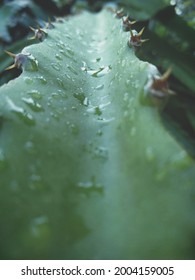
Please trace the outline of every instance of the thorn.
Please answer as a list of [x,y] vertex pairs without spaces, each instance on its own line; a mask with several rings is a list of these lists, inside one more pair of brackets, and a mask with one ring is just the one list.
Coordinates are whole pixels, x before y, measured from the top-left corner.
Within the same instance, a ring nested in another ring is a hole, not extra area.
[[117,18],[122,18],[124,16],[124,12],[122,8],[121,10],[116,11],[116,13],[115,13]]
[[130,34],[132,38],[134,36],[132,30],[133,29],[130,29]]
[[138,21],[130,21],[128,15],[124,20],[124,16],[122,19],[123,23],[125,24],[130,23],[132,25],[136,23]]
[[170,76],[172,72],[172,67],[169,67],[166,71],[162,76],[161,79],[165,80],[169,80],[168,79]]
[[141,37],[145,29],[145,27],[143,27],[140,32],[139,32],[137,36]]
[[7,53],[10,57],[15,58],[17,56],[11,52],[5,50],[4,52]]
[[141,39],[141,43],[145,43],[146,42],[150,40],[148,39]]
[[8,51],[5,51],[6,53],[14,59],[14,64],[11,64],[13,65],[7,67],[5,70],[9,70],[15,68],[21,69],[24,64],[26,63],[27,59],[30,54],[26,54],[20,53],[16,54],[16,55]]
[[138,46],[139,48],[142,44],[143,43],[147,42],[150,39],[142,39],[141,37],[144,31],[145,27],[144,26],[138,34],[135,30],[134,33],[131,28],[130,30],[130,34],[131,36],[128,42],[128,44],[131,48],[131,45],[135,50]]
[[11,57],[14,58],[14,64],[11,65],[6,68],[5,71],[15,68],[16,68],[16,64],[15,63],[16,59],[16,55],[13,53],[6,50],[4,52]]
[[34,32],[34,36],[30,37],[29,40],[36,39],[37,39],[42,42],[45,38],[47,34],[47,32],[45,32],[38,24],[38,28],[36,29],[32,28],[34,27],[29,26],[30,29]]
[[51,20],[49,16],[48,19],[48,20],[49,21],[45,22],[45,29],[53,29],[54,27],[54,25],[53,25]]
[[32,30],[31,31],[35,32],[36,30],[36,29],[30,26],[28,27]]
[[15,62],[14,64],[13,64],[5,69],[5,71],[15,68],[16,68]]
[[[32,40],[36,39],[36,35],[33,36],[28,38],[28,40]],[[36,34],[36,29],[30,26],[29,27],[31,30],[32,31]]]
[[163,89],[168,88],[168,79],[172,71],[172,70],[170,67],[164,74],[157,78],[153,77],[153,82],[152,86],[153,88],[158,90],[161,89],[159,90]]
[[116,14],[116,9],[112,8],[114,7],[107,6],[106,9],[108,11],[114,14]]
[[150,85],[151,92],[153,95],[154,96],[162,98],[166,97],[170,95],[174,95],[176,94],[173,90],[169,89],[168,80],[172,71],[172,69],[170,66],[165,73],[160,77],[153,77],[153,80],[151,86]]
[[36,39],[36,38],[35,34],[34,36],[28,38],[28,40],[32,40]]
[[126,31],[130,31],[131,30],[131,26],[137,22],[135,21],[130,21],[128,15],[125,19],[123,18],[122,17],[123,25],[123,30]]

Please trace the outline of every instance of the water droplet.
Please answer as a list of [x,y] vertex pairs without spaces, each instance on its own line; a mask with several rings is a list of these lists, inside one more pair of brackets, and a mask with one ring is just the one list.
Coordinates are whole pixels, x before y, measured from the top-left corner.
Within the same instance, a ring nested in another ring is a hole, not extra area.
[[37,90],[33,90],[27,93],[30,95],[32,95],[30,96],[37,100],[43,99],[42,98],[42,97],[41,93]]
[[44,188],[44,186],[43,181],[41,176],[36,174],[34,174],[30,177],[29,184],[29,188],[33,190],[40,190]]
[[42,76],[41,76],[37,78],[43,85],[47,84],[47,80]]
[[105,160],[109,159],[108,158],[108,149],[104,147],[96,147],[94,151],[94,157],[97,158]]
[[74,56],[75,53],[74,52],[71,48],[66,47],[67,52],[72,56]]
[[98,69],[88,69],[88,68],[85,62],[82,63],[84,64],[82,68],[81,66],[81,70],[82,70],[88,74],[94,77],[99,78],[104,76],[109,73],[110,73],[111,69],[112,69],[111,66],[111,65],[105,67],[103,66]]
[[63,49],[60,49],[59,52],[64,55],[65,55],[65,53]]
[[10,110],[17,115],[20,119],[24,121],[24,123],[28,124],[29,125],[35,125],[35,121],[32,115],[22,108],[14,104],[12,100],[7,97],[7,101],[10,107]]
[[0,150],[0,171],[6,168],[7,164],[7,163],[6,159],[5,154],[1,148]]
[[124,95],[123,100],[126,101],[129,99],[129,94],[126,92]]
[[103,67],[99,69],[99,70],[92,74],[92,76],[97,77],[102,77],[109,73],[111,69],[111,66],[109,66],[105,67],[103,69]]
[[103,125],[107,125],[114,121],[115,120],[114,116],[113,118],[99,118],[95,121],[102,124]]
[[69,98],[68,97],[68,94],[65,92],[61,90],[58,90],[58,95],[64,98],[65,99]]
[[98,130],[97,133],[98,136],[102,136],[103,134],[102,130]]
[[73,124],[70,125],[71,131],[71,133],[74,135],[78,135],[79,134],[79,130],[78,126],[77,126]]
[[52,98],[48,98],[47,106],[50,107],[51,107],[52,104],[51,99]]
[[101,111],[99,106],[97,106],[96,108],[95,106],[94,114],[99,116],[102,115],[102,111]]
[[61,40],[58,40],[57,44],[56,42],[56,46],[62,49],[64,49],[65,45],[64,44]]
[[47,40],[48,41],[46,41],[48,46],[53,48],[53,43]]
[[90,60],[93,62],[94,63],[100,62],[102,58],[100,57],[99,57],[95,59]]
[[134,108],[132,108],[129,112],[131,122],[132,121],[136,120],[135,119],[135,116],[136,112]]
[[34,154],[35,150],[34,143],[32,141],[28,141],[26,142],[24,147],[26,151],[30,154]]
[[161,168],[163,169],[160,169],[157,173],[155,177],[157,181],[161,181],[165,178],[167,173],[167,169],[165,168]]
[[56,59],[57,59],[61,61],[62,59],[62,57],[58,54],[55,55]]
[[66,48],[66,49],[64,53],[65,56],[69,58],[72,58],[74,55],[74,51],[67,47]]
[[[70,74],[69,76],[66,72],[65,74],[65,78],[66,77],[70,80],[71,79]],[[72,80],[73,82],[73,79]]]
[[51,63],[52,68],[56,70],[56,71],[60,71],[60,65],[55,63]]
[[102,85],[99,85],[94,89],[98,90],[102,90],[104,87],[103,83]]
[[66,32],[65,36],[67,39],[72,40],[72,37],[67,33]]
[[25,65],[25,70],[27,71],[31,71],[35,72],[33,71],[38,71],[38,62],[36,58],[35,58],[31,55],[27,57],[29,58],[28,59],[26,64]]
[[51,96],[56,99],[58,99],[60,97],[58,93],[56,92],[52,92]]
[[152,148],[153,147],[147,147],[146,150],[146,157],[148,161],[153,161],[155,158],[154,152]]
[[58,86],[59,86],[63,89],[66,89],[63,82],[60,78],[57,78],[57,82]]
[[136,90],[139,86],[139,82],[140,81],[136,80],[132,82],[132,87],[136,88]]
[[22,99],[33,111],[38,112],[44,111],[44,110],[40,104],[36,101],[31,98],[22,98]]
[[96,192],[100,194],[103,194],[104,188],[105,187],[101,184],[96,182],[95,177],[94,178],[93,176],[91,181],[81,182],[80,181],[77,185],[78,189],[76,189],[82,193],[82,194],[89,195],[92,193]]
[[53,112],[50,113],[51,117],[52,117],[56,120],[59,121],[60,117],[58,112],[55,113]]
[[67,67],[73,74],[78,75],[77,71],[73,66],[69,65]]
[[[128,104],[127,105],[128,108],[130,109],[132,107],[135,100],[135,98],[134,97],[130,97],[129,100]],[[135,110],[133,107],[131,111],[134,113],[135,116]]]
[[33,83],[33,79],[29,77],[25,77],[24,80],[26,84],[32,84]]
[[99,106],[94,106],[96,107],[92,107],[87,110],[87,112],[92,113],[98,116],[102,115],[102,112]]
[[[87,97],[83,94],[85,93],[77,93],[73,94],[75,98],[79,100],[80,103],[86,106],[88,105],[88,99],[86,100]],[[87,105],[83,103],[86,103],[87,101]]]
[[124,58],[122,61],[122,65],[121,63],[122,67],[125,67],[126,63],[126,60]]
[[83,105],[86,106],[90,105],[89,104],[89,100],[86,96],[83,102]]
[[72,107],[71,106],[72,110],[77,111],[77,107],[73,106]]
[[[50,230],[49,229],[49,225],[47,216],[42,215],[42,216],[37,217],[32,220],[31,223],[31,227],[30,225],[31,230],[31,234],[36,238],[41,239],[43,242],[43,244],[42,244],[38,246],[43,246],[44,243],[45,243],[45,239],[47,239]],[[46,245],[48,246],[48,244],[45,244]]]

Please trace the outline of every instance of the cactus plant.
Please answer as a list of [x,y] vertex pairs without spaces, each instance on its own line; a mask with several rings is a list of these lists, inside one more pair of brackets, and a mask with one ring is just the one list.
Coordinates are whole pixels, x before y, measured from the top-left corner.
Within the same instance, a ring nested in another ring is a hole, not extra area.
[[[55,29],[45,30],[47,35],[42,42],[26,47],[21,53],[25,58],[22,62],[23,73],[18,78],[1,87],[0,92],[0,188],[1,210],[0,217],[1,225],[0,234],[1,258],[14,259],[154,259],[188,259],[194,257],[192,249],[194,226],[194,208],[192,199],[194,174],[194,161],[166,129],[162,123],[158,108],[152,104],[160,100],[143,89],[147,87],[148,79],[159,74],[154,66],[137,58],[134,49],[128,46],[129,33],[123,32],[120,21],[106,11],[96,14],[84,13],[55,24]],[[165,105],[163,98],[159,105]]]

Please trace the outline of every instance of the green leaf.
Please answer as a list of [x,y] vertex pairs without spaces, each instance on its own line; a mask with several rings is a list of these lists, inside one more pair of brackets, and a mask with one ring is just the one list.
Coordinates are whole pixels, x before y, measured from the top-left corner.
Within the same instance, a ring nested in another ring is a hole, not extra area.
[[175,9],[178,15],[184,19],[189,25],[190,26],[195,29],[195,5],[193,0],[178,0],[180,1],[175,1]]
[[185,51],[179,50],[177,49],[176,45],[171,42],[166,36],[160,37],[157,33],[148,31],[145,34],[146,37],[150,39],[147,46],[145,43],[144,50],[144,59],[148,58],[152,62],[166,69],[172,65],[173,73],[187,88],[191,90],[190,92],[194,97],[195,91],[195,86],[194,82],[195,76],[193,69],[194,69],[194,64],[195,60],[193,56]]
[[159,1],[153,0],[149,0],[145,1],[139,0],[124,0],[126,1],[120,0],[119,2],[125,9],[125,11],[128,11],[130,16],[137,19],[142,20],[146,20],[150,18],[156,14],[158,12],[164,8],[170,5],[170,1],[168,0],[157,0]]
[[[1,60],[0,69],[0,85],[1,85],[7,82],[13,78],[13,71],[9,72],[10,71],[4,71],[12,62],[12,58],[10,58],[3,50],[0,54],[0,62]],[[19,40],[15,43],[11,44],[10,48],[9,46],[9,51],[11,51],[13,53],[17,53],[23,48],[28,45],[32,44],[32,42],[26,38],[24,39]]]
[[194,81],[195,77],[194,70],[194,65],[195,61],[193,53],[195,46],[193,39],[195,35],[195,31],[187,25],[185,21],[174,13],[172,8],[168,8],[163,11],[154,19],[150,21],[149,25],[150,33],[145,36],[149,36],[150,40],[149,44],[145,46],[145,51],[147,54],[148,59],[154,53],[156,54],[151,61],[165,67],[166,68],[172,65],[174,75],[184,84],[191,90],[193,95],[195,94],[195,88]]
[[73,0],[52,0],[56,5],[58,8],[62,8],[68,5],[70,5],[75,1]]
[[[182,136],[186,135],[186,139],[181,142],[186,143],[185,146],[189,151],[189,145],[192,154],[194,155],[194,141],[195,137],[194,132],[194,128],[192,118],[188,118],[185,116],[189,115],[189,111],[194,101],[195,91],[194,78],[195,80],[194,67],[195,61],[193,51],[195,47],[194,42],[195,31],[183,20],[183,18],[175,13],[175,8],[170,6],[163,10],[150,20],[145,32],[145,37],[150,39],[148,43],[144,45],[144,48],[140,51],[138,55],[141,59],[150,61],[165,71],[168,67],[172,66],[172,79],[170,80],[170,84],[174,91],[176,92],[177,98],[173,99],[167,113],[173,117],[172,121],[177,122],[184,132]],[[193,142],[191,146],[189,142]],[[176,129],[174,133],[175,135]]]
[[34,3],[30,0],[14,0],[3,5],[0,10],[0,39],[5,43],[10,43],[12,40],[13,33],[11,36],[10,31],[10,30],[15,28],[14,33],[18,33],[18,31],[16,28],[18,24],[21,32],[21,26],[28,28],[29,28],[29,25],[32,25],[32,15],[36,15],[37,19],[39,17],[44,17],[44,12]]
[[98,14],[85,13],[56,24],[54,29],[47,31],[47,37],[42,43],[30,46],[23,50],[23,54],[28,53],[23,72],[19,78],[11,81],[0,89],[0,202],[1,211],[0,218],[1,225],[0,236],[1,258],[12,259],[193,259],[194,209],[193,203],[195,162],[165,128],[156,107],[150,106],[150,102],[145,95],[144,88],[149,76],[157,73],[155,67],[146,62],[141,61],[134,55],[134,50],[127,46],[129,35],[121,30],[121,22],[112,15],[104,11]]

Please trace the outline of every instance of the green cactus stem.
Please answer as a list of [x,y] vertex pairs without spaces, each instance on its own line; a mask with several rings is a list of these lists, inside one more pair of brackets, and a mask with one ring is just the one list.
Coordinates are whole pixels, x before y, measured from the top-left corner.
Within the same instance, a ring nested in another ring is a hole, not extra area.
[[121,22],[111,13],[104,11],[98,14],[83,13],[68,19],[61,23],[55,23],[55,28],[47,31],[47,36],[43,42],[26,47],[23,51],[32,55],[28,62],[24,65],[22,75],[0,88],[0,236],[1,258],[8,259],[193,259],[194,208],[193,200],[195,169],[194,161],[167,131],[163,125],[157,108],[144,101],[147,97],[144,88],[150,78],[159,73],[153,65],[139,60],[135,55],[133,49],[128,46],[129,35],[121,29]]

